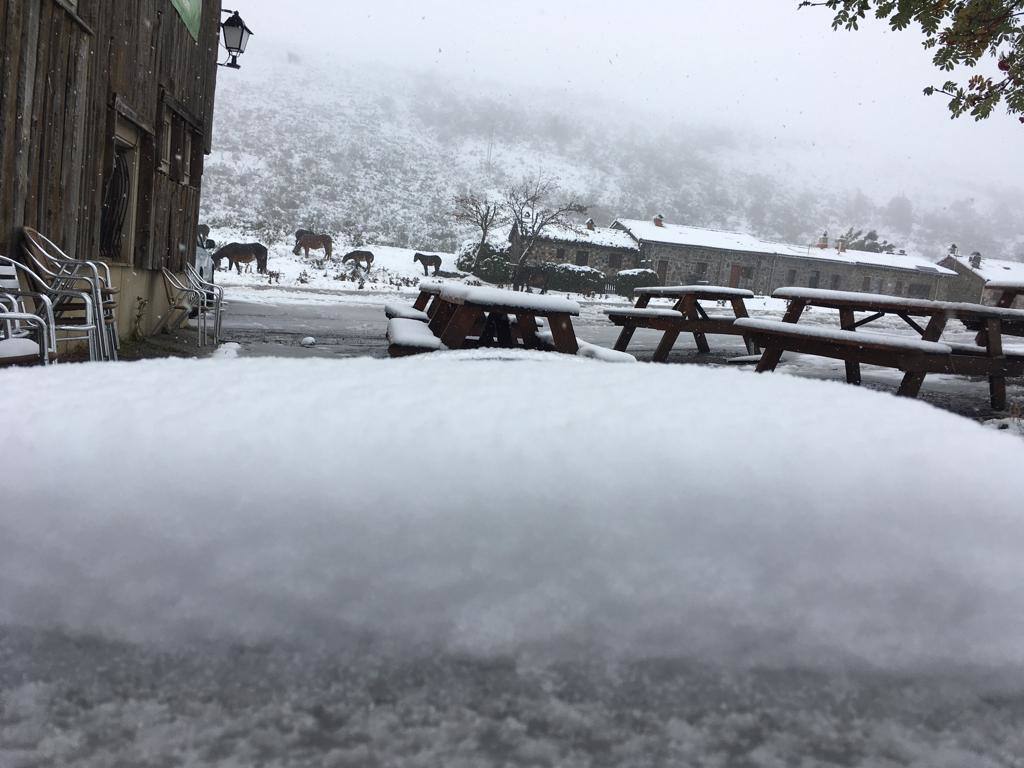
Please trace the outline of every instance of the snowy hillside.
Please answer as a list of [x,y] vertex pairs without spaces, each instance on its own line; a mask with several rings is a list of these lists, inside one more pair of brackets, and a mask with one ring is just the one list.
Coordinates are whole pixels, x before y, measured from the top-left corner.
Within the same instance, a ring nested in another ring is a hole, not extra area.
[[[441,271],[455,272],[455,255],[450,253],[413,250],[380,245],[362,246],[374,254],[374,261],[369,270],[352,262],[344,263],[343,256],[357,246],[344,238],[334,243],[333,256],[329,261],[322,251],[311,251],[308,257],[303,253],[293,254],[293,239],[286,239],[268,244],[268,270],[277,274],[273,284],[286,288],[298,288],[328,290],[358,289],[361,283],[371,285],[374,291],[400,290],[414,287],[424,275],[423,265],[413,259],[417,253],[440,256],[441,260]],[[239,273],[235,270],[228,270],[226,261],[217,276],[217,283],[228,287],[249,287],[269,284],[269,277],[253,271]],[[211,229],[211,238],[220,246],[232,242],[247,242],[251,237],[250,233],[231,228]]]
[[497,190],[524,174],[539,173],[556,177],[590,203],[599,222],[620,216],[647,218],[655,212],[679,223],[734,229],[790,242],[809,242],[824,229],[873,228],[898,245],[939,259],[952,241],[963,251],[1024,258],[1024,220],[1010,197],[982,196],[953,184],[937,190],[914,178],[891,179],[849,157],[841,160],[849,169],[840,171],[797,141],[769,141],[740,129],[696,128],[633,115],[614,102],[580,98],[576,104],[472,83],[455,83],[395,70],[358,68],[348,64],[325,64],[270,49],[246,63],[245,71],[220,78],[213,152],[204,179],[203,216],[213,227],[235,226],[266,242],[279,242],[300,225],[358,241],[452,252],[462,238],[451,218],[451,196],[463,189]]

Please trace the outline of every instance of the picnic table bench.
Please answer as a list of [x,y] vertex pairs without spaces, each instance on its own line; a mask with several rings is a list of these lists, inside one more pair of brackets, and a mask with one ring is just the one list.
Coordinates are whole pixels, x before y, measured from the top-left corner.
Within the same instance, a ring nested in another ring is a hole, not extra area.
[[389,354],[396,357],[432,351],[485,347],[518,348],[540,350],[551,349],[564,354],[624,360],[631,357],[596,348],[576,338],[571,318],[580,314],[580,306],[574,301],[558,297],[467,285],[459,282],[425,281],[420,285],[420,293],[412,308],[387,305]]
[[[988,376],[992,406],[1000,410],[1006,407],[1005,377],[1024,375],[1024,354],[1005,350],[1003,344],[1003,324],[1010,322],[1024,322],[1024,311],[966,303],[911,299],[884,295],[789,287],[776,290],[772,296],[790,302],[782,321],[738,319],[736,325],[762,342],[766,348],[756,369],[762,373],[776,369],[784,350],[844,360],[847,382],[861,384],[860,364],[867,364],[895,368],[905,373],[897,394],[917,397],[927,373]],[[951,318],[982,328],[977,346],[941,342],[940,338]],[[856,330],[889,315],[897,316],[919,335],[918,339]],[[838,310],[840,327],[836,329],[799,323],[806,307],[818,307]],[[858,319],[857,312],[868,316]]]
[[[754,338],[737,328],[735,320],[748,317],[744,300],[755,296],[751,291],[727,287],[695,285],[691,286],[668,286],[639,288],[634,291],[637,297],[635,307],[603,310],[613,324],[623,327],[613,349],[625,353],[637,327],[662,331],[663,336],[652,358],[653,362],[665,362],[681,332],[692,333],[699,352],[709,353],[710,349],[706,336],[712,334],[742,335],[749,354],[756,354],[758,350]],[[732,310],[732,315],[710,315],[701,304],[702,301],[728,302]],[[648,307],[652,298],[667,298],[676,300],[672,308]]]

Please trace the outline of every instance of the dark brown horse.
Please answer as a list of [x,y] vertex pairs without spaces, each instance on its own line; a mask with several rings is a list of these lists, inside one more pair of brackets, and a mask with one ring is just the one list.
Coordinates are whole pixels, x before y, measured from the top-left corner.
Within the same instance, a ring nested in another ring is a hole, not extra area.
[[350,252],[343,257],[343,264],[352,261],[361,266],[363,262],[365,262],[367,271],[371,268],[374,261],[374,256],[372,252],[364,250],[355,250]]
[[311,250],[324,250],[327,259],[331,259],[333,252],[333,242],[331,237],[327,235],[320,235],[309,232],[303,230],[299,230],[302,234],[297,233],[295,246],[293,252],[294,255],[299,255],[300,251],[304,250],[307,258]]
[[267,270],[268,252],[266,247],[258,243],[230,243],[217,251],[212,257],[216,269],[220,269],[222,259],[228,259],[228,271],[234,266],[241,275],[243,264],[247,265],[247,271],[251,270],[251,263],[256,262],[258,274],[266,274]]
[[428,267],[432,267],[434,270],[434,275],[436,276],[442,265],[442,260],[440,256],[430,254],[416,253],[413,258],[414,263],[419,262],[422,264],[424,272],[424,276],[428,276]]

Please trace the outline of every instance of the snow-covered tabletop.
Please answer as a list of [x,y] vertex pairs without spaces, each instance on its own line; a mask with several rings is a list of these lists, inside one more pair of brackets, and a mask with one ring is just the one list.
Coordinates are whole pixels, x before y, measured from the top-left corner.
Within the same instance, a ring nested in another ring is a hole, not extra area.
[[841,305],[855,310],[901,312],[912,314],[944,314],[948,317],[1024,321],[1024,310],[1011,309],[964,302],[951,302],[909,298],[880,294],[799,287],[782,287],[773,292],[773,298],[787,300],[800,300],[814,306],[833,307]]
[[580,306],[577,302],[561,297],[506,290],[483,286],[470,286],[463,283],[445,282],[441,289],[440,295],[443,300],[457,304],[472,304],[477,306],[527,310],[540,314],[565,314],[576,316],[580,315]]
[[661,286],[643,287],[634,289],[634,294],[638,296],[665,297],[677,297],[691,295],[699,297],[720,298],[754,298],[754,293],[748,290],[721,286],[699,285],[690,285],[686,286]]
[[682,318],[682,313],[678,310],[666,308],[643,308],[626,307],[620,308],[606,309],[602,310],[603,314],[614,317],[623,316],[645,318]]

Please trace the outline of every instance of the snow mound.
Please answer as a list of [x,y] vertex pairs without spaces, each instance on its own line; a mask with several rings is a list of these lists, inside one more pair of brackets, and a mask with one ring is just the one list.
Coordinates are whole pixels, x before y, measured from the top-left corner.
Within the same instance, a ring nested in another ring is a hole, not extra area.
[[[9,433],[21,448],[5,456],[5,500],[0,518],[0,614],[5,623],[98,632],[117,638],[163,641],[236,637],[330,644],[359,633],[462,652],[501,653],[593,647],[622,656],[668,655],[752,663],[865,664],[896,670],[950,664],[1010,668],[1024,663],[1024,581],[1023,446],[1020,441],[918,403],[825,383],[690,367],[615,366],[556,356],[496,356],[478,353],[411,361],[246,360],[168,361],[1,372]],[[193,407],[213,392],[217,405],[197,421]]]

